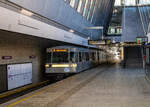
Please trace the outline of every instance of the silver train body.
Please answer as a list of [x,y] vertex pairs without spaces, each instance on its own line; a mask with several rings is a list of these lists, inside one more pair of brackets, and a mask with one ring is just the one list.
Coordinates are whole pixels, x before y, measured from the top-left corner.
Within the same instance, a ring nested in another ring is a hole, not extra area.
[[74,73],[78,73],[82,71],[86,70],[97,65],[101,63],[107,62],[108,60],[108,56],[104,50],[98,50],[94,49],[82,48],[71,46],[56,46],[58,47],[48,48],[47,51],[47,60],[45,66],[46,71],[44,72],[47,74],[63,74]]

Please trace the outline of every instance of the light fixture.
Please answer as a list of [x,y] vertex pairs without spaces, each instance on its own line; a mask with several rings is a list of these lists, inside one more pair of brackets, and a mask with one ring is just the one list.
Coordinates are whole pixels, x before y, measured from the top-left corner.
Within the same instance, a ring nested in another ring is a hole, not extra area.
[[51,66],[48,64],[46,64],[45,67],[48,68]]
[[96,26],[94,27],[88,27],[85,29],[93,29],[97,30],[100,29],[104,29],[104,27],[102,26]]
[[74,30],[70,29],[69,31],[70,33],[74,33]]
[[70,67],[77,67],[77,64],[70,64],[72,65],[66,64],[54,64],[53,63],[52,68],[57,68]]
[[32,16],[33,14],[33,13],[27,10],[23,9],[21,9],[20,13],[21,13],[28,16]]

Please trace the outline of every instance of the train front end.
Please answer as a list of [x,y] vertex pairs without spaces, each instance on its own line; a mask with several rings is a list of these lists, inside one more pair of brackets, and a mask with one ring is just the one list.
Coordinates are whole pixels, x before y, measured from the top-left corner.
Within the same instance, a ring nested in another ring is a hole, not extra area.
[[47,60],[45,65],[46,73],[47,74],[62,74],[67,73],[65,74],[72,73],[76,73],[77,64],[70,61],[70,56],[71,58],[70,51],[71,50],[67,49],[63,48],[65,49],[47,49]]

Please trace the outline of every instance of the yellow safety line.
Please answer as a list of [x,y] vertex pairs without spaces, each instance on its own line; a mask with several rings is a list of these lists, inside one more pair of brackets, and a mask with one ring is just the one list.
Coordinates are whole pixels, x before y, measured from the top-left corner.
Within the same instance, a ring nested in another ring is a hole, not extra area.
[[6,107],[13,107],[18,104],[23,102],[24,101],[28,100],[33,97],[38,95],[47,90],[48,89],[44,90],[43,90],[32,95],[28,97],[22,99],[11,104]]
[[38,92],[34,94],[33,95],[20,100],[9,105],[6,107],[13,107],[18,104],[31,98],[38,95],[44,91],[39,91],[41,92]]
[[24,91],[28,89],[30,89],[43,84],[49,82],[49,80],[42,82],[38,84],[35,84],[25,87],[22,88],[14,91],[9,92],[5,94],[0,95],[0,99],[3,98],[7,97],[14,94]]

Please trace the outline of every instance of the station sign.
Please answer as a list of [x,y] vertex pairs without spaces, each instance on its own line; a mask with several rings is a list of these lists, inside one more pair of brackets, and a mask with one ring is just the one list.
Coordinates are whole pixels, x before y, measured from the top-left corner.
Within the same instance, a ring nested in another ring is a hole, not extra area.
[[90,45],[105,45],[105,41],[103,40],[99,41],[101,40],[89,40],[88,43]]
[[67,52],[69,50],[65,49],[52,49],[52,52]]
[[49,53],[54,52],[68,52],[68,49],[53,49],[47,48],[47,52]]
[[34,55],[29,56],[30,59],[35,59],[37,57]]
[[137,45],[138,44],[142,44],[142,38],[136,38]]
[[90,45],[110,45],[111,43],[111,39],[105,39],[103,40],[89,40],[88,43]]
[[141,44],[140,45],[147,43],[145,42],[148,42],[148,38],[146,37],[137,37],[136,40],[137,44]]
[[8,60],[12,59],[12,56],[2,56],[3,61],[4,60]]

